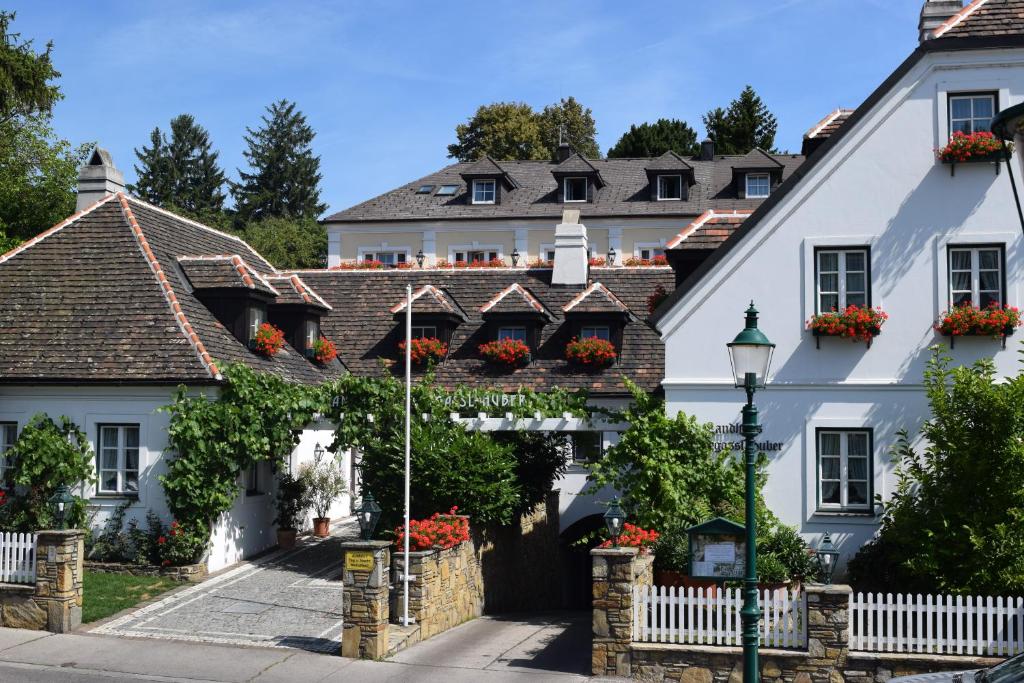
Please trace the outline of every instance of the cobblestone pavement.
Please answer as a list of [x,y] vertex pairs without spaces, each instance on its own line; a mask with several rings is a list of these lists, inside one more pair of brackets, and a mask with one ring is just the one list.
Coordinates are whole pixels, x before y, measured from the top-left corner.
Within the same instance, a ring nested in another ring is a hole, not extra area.
[[336,654],[340,651],[342,624],[341,542],[345,538],[355,537],[359,530],[352,519],[335,529],[331,537],[321,540],[306,540],[294,550],[281,551],[239,566],[136,611],[97,626],[91,633],[226,644],[288,648]]

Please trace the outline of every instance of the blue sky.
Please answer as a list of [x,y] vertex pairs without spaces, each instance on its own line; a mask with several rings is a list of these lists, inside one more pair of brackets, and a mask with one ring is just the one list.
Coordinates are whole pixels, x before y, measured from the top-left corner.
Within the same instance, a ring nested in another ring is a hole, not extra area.
[[57,133],[73,142],[96,141],[111,150],[116,162],[132,180],[133,149],[147,143],[149,131],[179,113],[190,112],[209,132],[230,177],[241,164],[245,126],[256,127],[265,105],[281,97],[296,101],[318,134],[313,147],[322,160],[322,196],[336,211],[443,167],[455,127],[481,104],[499,100],[522,100],[538,108],[571,94],[594,111],[602,153],[632,124],[668,116],[685,119],[702,135],[701,114],[715,106],[725,106],[749,82],[780,120],[776,146],[798,152],[802,133],[835,106],[857,106],[916,46],[917,16],[923,0],[724,0],[661,2],[575,2],[519,0],[515,2],[356,2],[236,0],[197,2],[14,0],[15,29],[41,43],[51,38],[65,98],[55,109]]

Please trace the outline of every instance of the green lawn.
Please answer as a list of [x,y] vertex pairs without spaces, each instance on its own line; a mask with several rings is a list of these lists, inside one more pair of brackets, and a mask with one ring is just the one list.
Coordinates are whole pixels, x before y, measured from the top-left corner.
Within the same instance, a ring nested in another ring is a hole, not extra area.
[[151,599],[182,584],[166,577],[133,576],[85,571],[83,583],[84,599],[82,622],[87,623],[99,620],[144,601]]

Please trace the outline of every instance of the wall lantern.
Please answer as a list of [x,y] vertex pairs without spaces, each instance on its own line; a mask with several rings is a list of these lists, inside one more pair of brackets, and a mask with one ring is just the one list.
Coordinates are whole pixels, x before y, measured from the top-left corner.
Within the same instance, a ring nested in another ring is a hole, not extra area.
[[612,539],[614,547],[618,547],[618,541],[621,534],[626,516],[619,503],[619,499],[616,496],[610,503],[607,510],[604,515],[605,524]]
[[421,248],[417,253],[415,257],[419,268],[422,268],[425,260],[425,254]]
[[517,249],[514,248],[511,254],[511,258],[513,267],[516,267],[521,256]]
[[609,249],[607,253],[607,265],[610,267],[615,265],[615,261],[617,256],[617,253],[613,246],[609,246]]
[[360,529],[361,536],[363,540],[370,540],[374,532],[381,515],[382,510],[376,502],[371,492],[366,492],[362,498],[360,505],[354,510]]
[[54,494],[48,499],[55,522],[56,528],[62,530],[67,528],[66,523],[75,499],[72,495],[70,489],[66,484],[61,484],[56,490]]
[[831,584],[834,570],[839,551],[832,541],[829,533],[825,533],[818,545],[816,553],[823,580],[825,584]]
[[324,448],[317,442],[314,449],[314,459],[315,463],[319,464],[322,459],[325,452]]

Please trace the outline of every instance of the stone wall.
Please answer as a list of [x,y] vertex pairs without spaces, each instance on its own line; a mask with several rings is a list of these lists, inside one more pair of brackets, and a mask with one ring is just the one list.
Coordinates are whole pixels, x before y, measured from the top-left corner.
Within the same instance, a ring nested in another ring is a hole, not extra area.
[[592,649],[592,674],[596,676],[632,676],[631,651],[633,635],[632,619],[633,591],[634,586],[652,585],[653,579],[653,554],[639,554],[638,548],[597,548],[591,551],[592,560],[593,626]]
[[[343,619],[345,626],[342,639],[342,655],[346,657],[379,659],[387,653],[389,638],[388,570],[390,566],[390,541],[345,541],[343,545]],[[368,567],[355,560],[356,556],[360,560],[368,556],[371,560]]]
[[85,532],[81,530],[37,531],[36,578],[35,585],[13,584],[0,584],[0,626],[25,629],[44,630],[60,633],[71,631],[80,625],[83,596],[84,558],[84,544]]
[[93,572],[139,576],[161,576],[184,582],[200,582],[208,575],[206,563],[162,567],[155,565],[142,565],[138,564],[86,561],[84,565],[85,569]]

